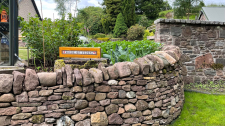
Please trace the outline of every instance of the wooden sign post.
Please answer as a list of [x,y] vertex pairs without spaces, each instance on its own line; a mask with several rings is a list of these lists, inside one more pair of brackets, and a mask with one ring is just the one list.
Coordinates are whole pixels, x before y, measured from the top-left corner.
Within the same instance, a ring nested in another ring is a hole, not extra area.
[[59,47],[59,57],[63,57],[76,58],[101,58],[101,48],[99,47],[95,48],[87,47]]

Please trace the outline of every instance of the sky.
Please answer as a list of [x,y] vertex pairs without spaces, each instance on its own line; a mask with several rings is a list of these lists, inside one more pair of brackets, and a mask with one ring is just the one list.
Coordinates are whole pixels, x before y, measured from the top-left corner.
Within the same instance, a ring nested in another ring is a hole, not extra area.
[[[56,3],[54,3],[54,0],[41,0],[42,1],[42,5],[43,17],[52,18],[53,20],[53,16],[54,14],[54,19],[59,18],[57,11],[55,11],[56,5]],[[80,2],[78,2],[78,9],[81,9],[86,7],[91,6],[101,7],[100,3],[104,2],[102,1],[104,0],[80,0]],[[40,15],[42,15],[41,11],[41,7],[40,0],[36,0],[35,1],[40,13]],[[75,8],[75,4],[72,9],[73,11]],[[72,12],[73,14],[75,13],[73,12]]]
[[[55,5],[54,0],[41,0],[42,1],[42,5],[43,17],[52,18],[53,20],[53,16],[54,14],[54,19],[59,18],[59,17],[56,11],[55,12],[56,4]],[[100,3],[104,2],[102,1],[104,0],[80,0],[80,2],[78,4],[78,9],[81,9],[86,7],[91,6],[101,7]],[[225,4],[225,0],[204,0],[205,4],[207,5],[212,3],[217,4]],[[40,0],[36,0],[35,1],[37,6],[41,15],[42,15],[41,11],[41,7]],[[171,6],[174,0],[166,0],[171,4]],[[72,9],[73,10],[75,9],[75,5]]]

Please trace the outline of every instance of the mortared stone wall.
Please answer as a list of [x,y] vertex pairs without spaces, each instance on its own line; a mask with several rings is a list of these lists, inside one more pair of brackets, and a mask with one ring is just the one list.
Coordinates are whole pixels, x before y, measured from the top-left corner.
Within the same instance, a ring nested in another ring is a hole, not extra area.
[[184,64],[187,69],[187,75],[184,79],[185,84],[194,83],[205,82],[209,81],[225,80],[225,68],[224,70],[225,62],[225,22],[211,21],[190,20],[170,19],[159,19],[155,21],[156,26],[155,41],[163,43],[165,45],[173,45],[178,46],[183,54],[181,59],[184,59]]
[[11,74],[0,74],[0,118],[1,126],[7,125],[16,126],[16,125],[23,126],[109,126],[119,125],[124,126],[154,126],[165,125],[170,123],[179,116],[183,107],[184,99],[184,87],[183,76],[185,76],[182,70],[183,68],[180,57],[182,56],[179,48],[175,46],[164,46],[161,51],[156,52],[134,60],[134,62],[121,62],[117,63],[112,66],[107,67],[102,63],[98,64],[98,68],[84,69],[72,69],[70,65],[67,65],[61,69],[51,73],[37,73],[31,69],[27,69],[25,74],[15,71]]

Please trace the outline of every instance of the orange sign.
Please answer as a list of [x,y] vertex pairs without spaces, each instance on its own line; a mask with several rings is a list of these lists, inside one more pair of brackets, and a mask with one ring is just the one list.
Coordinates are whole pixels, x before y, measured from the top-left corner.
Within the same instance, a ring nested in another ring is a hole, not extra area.
[[5,10],[4,8],[3,11],[1,13],[1,22],[8,22],[7,19],[8,21],[8,16],[6,11]]
[[101,58],[101,48],[97,47],[99,48],[83,47],[59,47],[59,57],[63,57],[78,58]]

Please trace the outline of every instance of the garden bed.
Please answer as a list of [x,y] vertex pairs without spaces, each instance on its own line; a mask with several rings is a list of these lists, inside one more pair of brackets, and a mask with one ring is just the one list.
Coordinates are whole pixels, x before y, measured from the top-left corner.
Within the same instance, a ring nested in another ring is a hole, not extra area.
[[195,83],[185,84],[184,88],[186,89],[184,90],[199,92],[209,94],[224,94],[225,96],[225,81],[220,80],[218,81],[208,81],[204,83]]

